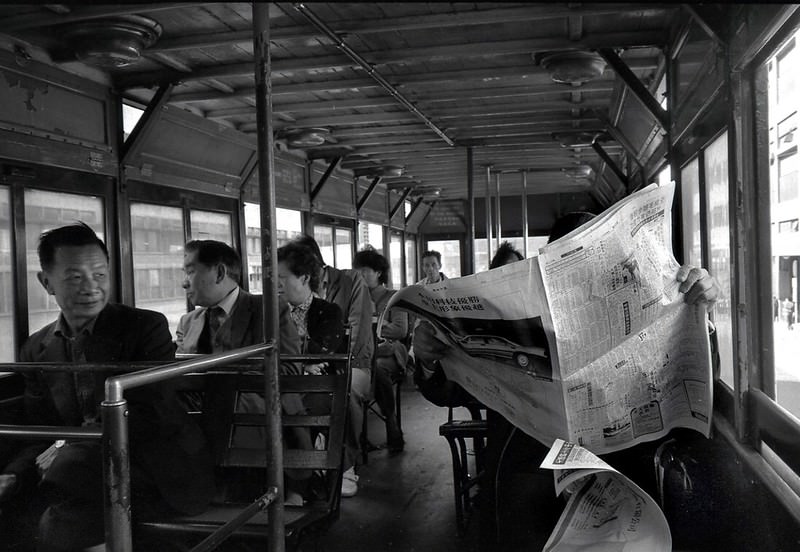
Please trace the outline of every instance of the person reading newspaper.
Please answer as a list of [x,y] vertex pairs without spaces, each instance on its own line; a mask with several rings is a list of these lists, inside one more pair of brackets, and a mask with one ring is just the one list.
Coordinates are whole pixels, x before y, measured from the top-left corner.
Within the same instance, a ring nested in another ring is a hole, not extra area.
[[[550,448],[517,429],[502,416],[490,411],[488,415],[490,434],[486,460],[490,470],[498,474],[498,478],[488,477],[485,491],[490,502],[498,496],[498,519],[515,524],[518,516],[508,504],[532,503],[537,514],[532,521],[529,515],[519,522],[528,539],[537,541],[540,549],[558,518],[561,507],[552,491],[552,475],[538,468]],[[686,303],[711,306],[719,297],[719,286],[705,269],[684,264],[674,275]],[[443,371],[438,361],[446,356],[451,345],[439,339],[431,323],[423,322],[415,330],[414,343],[418,361],[424,364],[425,373],[442,379]],[[642,481],[652,474],[652,453],[658,445],[657,441],[606,455],[605,460],[624,472],[641,472],[629,474],[632,479]],[[595,217],[588,213],[571,213],[558,220],[551,231],[550,242],[564,236]],[[498,526],[498,537],[507,539],[520,531],[501,531]],[[525,474],[526,485],[516,485],[520,473]],[[492,484],[496,481],[498,485],[496,492]],[[512,545],[511,541],[499,544]]]

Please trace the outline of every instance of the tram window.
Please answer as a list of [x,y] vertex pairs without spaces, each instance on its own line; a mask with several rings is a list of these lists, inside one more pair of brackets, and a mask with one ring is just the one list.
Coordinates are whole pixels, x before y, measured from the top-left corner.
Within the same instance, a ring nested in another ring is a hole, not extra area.
[[343,228],[336,228],[335,235],[335,250],[336,252],[335,267],[341,269],[347,269],[352,268],[352,256],[353,234],[351,230]]
[[[244,213],[246,232],[246,242],[245,246],[249,284],[249,292],[254,293],[262,293],[263,289],[262,276],[261,237],[261,216],[259,203],[244,203]],[[277,247],[281,247],[294,238],[302,234],[302,211],[280,208],[275,208],[276,240]]]
[[47,294],[38,281],[37,274],[40,269],[37,252],[38,240],[41,233],[80,220],[92,228],[102,240],[105,236],[104,203],[101,198],[94,196],[30,189],[26,189],[24,193],[28,300],[29,324],[29,332],[33,333],[54,320],[58,315],[60,310],[53,296]]
[[434,250],[440,252],[442,259],[442,267],[441,271],[449,278],[461,277],[461,261],[460,244],[459,240],[438,240],[436,241],[429,241],[427,244],[427,250]]
[[715,277],[720,287],[720,297],[715,304],[712,312],[718,340],[721,369],[720,379],[733,389],[733,350],[732,327],[730,230],[729,211],[728,150],[728,133],[724,132],[703,151],[708,229],[709,270]]
[[191,232],[191,239],[204,240],[212,240],[221,241],[229,245],[233,245],[231,217],[229,213],[225,213],[197,210],[190,210]]
[[475,257],[474,261],[475,273],[480,272],[487,271],[488,269],[490,259],[487,252],[488,246],[487,241],[484,237],[479,239],[475,239],[474,246],[474,251]]
[[412,202],[409,200],[405,200],[404,203],[404,217],[407,219],[412,210],[413,206]]
[[183,267],[184,228],[183,211],[180,207],[174,207],[134,202],[130,205],[134,275],[134,298],[136,306],[160,312],[167,317],[171,331],[174,335],[180,318],[186,311],[186,298],[182,285],[184,280]]
[[143,110],[123,103],[122,108],[124,137],[125,141],[129,137],[144,112]]
[[417,281],[417,264],[416,241],[411,237],[406,237],[405,241],[406,275],[406,284],[411,285]]
[[0,362],[13,362],[15,349],[14,312],[13,304],[14,293],[12,269],[14,265],[11,255],[11,246],[10,197],[8,187],[0,186],[0,257],[2,265],[0,272]]
[[383,246],[384,240],[384,229],[383,225],[360,221],[358,223],[358,249],[362,250],[369,246],[382,255],[384,254]]
[[768,136],[760,136],[761,141],[769,144],[768,160],[761,160],[769,166],[770,190],[769,215],[771,230],[771,304],[763,307],[770,309],[773,322],[773,365],[775,388],[766,390],[768,394],[775,396],[777,403],[800,418],[800,371],[796,368],[800,341],[794,337],[799,330],[796,324],[800,302],[800,236],[797,221],[800,210],[800,185],[798,179],[797,129],[800,107],[800,99],[797,94],[797,76],[800,71],[800,54],[796,45],[798,33],[795,33],[773,57],[767,61],[759,74],[767,76],[767,98]]
[[314,237],[319,247],[325,263],[340,269],[347,269],[352,267],[352,254],[353,232],[346,228],[330,226],[331,225],[314,225]]
[[390,270],[390,279],[389,284],[392,289],[400,289],[403,284],[403,276],[402,255],[403,243],[402,235],[398,232],[390,232],[389,254]]
[[528,258],[534,257],[538,255],[538,250],[546,245],[550,236],[528,236]]
[[696,266],[702,266],[703,264],[700,216],[699,159],[695,158],[681,170],[681,195],[684,262]]

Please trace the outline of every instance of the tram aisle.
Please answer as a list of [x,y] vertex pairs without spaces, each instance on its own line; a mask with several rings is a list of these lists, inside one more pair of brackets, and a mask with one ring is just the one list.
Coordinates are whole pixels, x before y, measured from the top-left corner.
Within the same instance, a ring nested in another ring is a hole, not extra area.
[[[439,426],[447,420],[447,409],[432,405],[408,382],[402,393],[402,423],[406,445],[404,452],[392,457],[384,449],[370,453],[368,465],[359,467],[359,491],[355,497],[343,499],[340,518],[321,540],[321,549],[327,552],[376,552],[391,551],[414,552],[474,552],[478,550],[478,512],[474,514],[464,539],[457,537],[452,481],[452,465],[448,445],[438,432]],[[385,443],[385,428],[377,416],[369,414],[369,436],[373,443]],[[469,418],[467,410],[456,410],[456,417]]]

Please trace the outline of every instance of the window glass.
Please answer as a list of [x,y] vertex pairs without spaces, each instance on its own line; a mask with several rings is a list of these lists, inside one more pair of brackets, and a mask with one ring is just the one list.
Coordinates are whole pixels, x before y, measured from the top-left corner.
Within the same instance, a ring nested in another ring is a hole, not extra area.
[[334,227],[323,225],[314,225],[314,238],[318,245],[324,261],[328,265],[335,266],[334,241]]
[[28,189],[24,194],[25,208],[27,275],[29,319],[29,333],[33,333],[56,319],[60,310],[54,298],[43,289],[37,278],[40,268],[37,251],[38,240],[41,233],[64,225],[82,221],[92,228],[101,240],[105,241],[104,228],[104,206],[101,197]]
[[0,362],[14,362],[16,350],[14,324],[14,292],[12,268],[14,264],[11,254],[11,238],[10,199],[9,188],[5,186],[0,186],[0,264],[0,327]]
[[361,250],[365,249],[367,245],[371,246],[374,250],[383,255],[384,231],[383,225],[360,221],[358,223],[358,249]]
[[231,215],[228,213],[215,212],[198,210],[190,210],[191,232],[190,239],[197,240],[214,240],[223,242],[233,247]]
[[797,324],[800,301],[800,233],[797,228],[800,209],[800,194],[798,188],[797,124],[800,101],[797,91],[797,81],[800,70],[800,55],[797,51],[797,32],[784,48],[767,62],[768,96],[768,127],[770,190],[771,254],[771,303],[769,307],[773,321],[775,397],[778,403],[796,416],[800,417],[800,371],[797,367],[797,359],[800,354],[800,343]]
[[438,251],[441,255],[442,259],[442,267],[441,271],[449,278],[461,277],[461,273],[460,244],[459,240],[440,240],[436,241],[429,241],[426,249]]
[[695,158],[681,170],[681,204],[684,263],[702,267],[703,263],[700,217],[699,160]]
[[406,266],[406,284],[411,285],[417,281],[417,265],[416,242],[414,238],[407,236],[405,240]]
[[403,284],[402,278],[403,278],[402,254],[403,246],[403,239],[401,233],[392,232],[390,235],[390,249],[389,253],[390,271],[390,276],[389,287],[393,289],[400,289]]
[[550,236],[528,236],[528,258],[538,256],[538,250],[546,245]]
[[721,365],[721,380],[732,388],[733,384],[733,353],[731,291],[731,268],[728,171],[728,138],[727,131],[706,148],[704,158],[708,227],[709,272],[715,277],[720,287],[720,296],[715,304],[712,312],[718,340]]
[[[244,213],[246,232],[246,242],[245,247],[247,263],[247,273],[249,281],[249,292],[259,294],[263,291],[262,272],[261,245],[261,230],[260,205],[255,203],[244,203]],[[276,243],[279,248],[302,234],[302,212],[289,209],[275,208],[276,234]]]
[[474,245],[475,259],[475,272],[482,272],[488,270],[489,262],[487,251],[488,247],[487,241],[484,237],[479,239],[475,239]]
[[124,138],[126,140],[130,135],[144,112],[143,110],[123,103],[122,109]]
[[[339,269],[347,269],[352,268],[352,255],[353,233],[350,229],[336,227],[335,232],[335,267]],[[382,248],[378,251],[382,253]]]
[[183,213],[182,208],[142,203],[132,202],[130,207],[134,274],[134,298],[136,306],[163,313],[168,319],[171,332],[175,334],[180,317],[187,312],[187,302],[182,285],[184,280],[183,265],[184,232]]

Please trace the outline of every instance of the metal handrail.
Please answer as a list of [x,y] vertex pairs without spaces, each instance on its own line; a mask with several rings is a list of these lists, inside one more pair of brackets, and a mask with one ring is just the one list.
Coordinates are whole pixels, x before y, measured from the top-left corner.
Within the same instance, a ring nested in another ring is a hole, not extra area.
[[245,359],[254,355],[274,350],[274,341],[216,354],[208,355],[170,364],[107,378],[105,384],[105,399],[102,404],[103,434],[103,448],[104,490],[107,509],[105,522],[107,547],[114,552],[132,552],[132,541],[130,507],[130,470],[128,448],[128,435],[127,402],[124,398],[124,392],[129,389],[160,382],[191,373],[201,373],[222,365]]
[[11,425],[0,425],[0,436],[11,439],[35,440],[40,439],[79,439],[98,440],[102,438],[102,431],[99,427],[95,428],[85,427],[45,426]]

